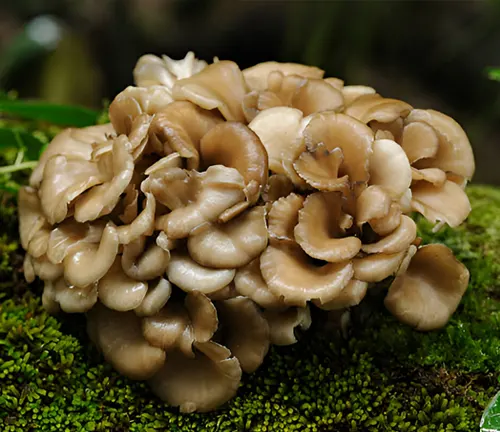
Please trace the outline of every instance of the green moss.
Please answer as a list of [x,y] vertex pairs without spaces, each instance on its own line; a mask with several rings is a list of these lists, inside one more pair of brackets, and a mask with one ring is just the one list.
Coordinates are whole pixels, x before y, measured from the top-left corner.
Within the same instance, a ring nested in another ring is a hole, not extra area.
[[472,282],[461,307],[448,326],[439,332],[421,334],[397,323],[380,309],[381,297],[376,289],[364,305],[353,312],[354,325],[351,337],[347,342],[333,333],[327,335],[316,327],[295,346],[272,349],[264,365],[253,375],[245,376],[237,397],[216,413],[181,415],[152,396],[145,385],[123,379],[99,358],[84,334],[84,322],[81,316],[50,317],[42,310],[37,296],[17,289],[15,296],[0,303],[0,431],[6,431],[207,431],[229,432],[244,431],[477,431],[481,413],[498,384],[500,357],[498,329],[500,264],[495,252],[500,250],[500,191],[485,187],[471,187],[469,191],[474,209],[466,225],[454,231],[448,230],[432,235],[428,224],[419,222],[421,234],[425,241],[436,239],[450,246],[471,270]]

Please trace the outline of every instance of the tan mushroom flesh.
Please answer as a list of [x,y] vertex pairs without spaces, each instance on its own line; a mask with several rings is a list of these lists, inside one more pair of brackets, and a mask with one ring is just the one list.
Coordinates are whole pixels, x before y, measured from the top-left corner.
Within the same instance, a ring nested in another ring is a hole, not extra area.
[[296,307],[289,308],[283,311],[264,310],[264,315],[269,325],[271,343],[280,346],[291,345],[298,342],[297,335],[298,330],[304,331],[308,330],[312,323],[309,306],[307,306],[302,308]]

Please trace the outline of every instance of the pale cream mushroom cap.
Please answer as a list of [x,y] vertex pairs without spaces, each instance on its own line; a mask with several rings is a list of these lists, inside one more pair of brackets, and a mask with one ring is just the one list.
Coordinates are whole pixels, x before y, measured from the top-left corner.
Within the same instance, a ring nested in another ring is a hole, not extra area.
[[209,65],[199,72],[188,78],[176,81],[172,89],[172,93],[175,100],[188,100],[201,107],[208,110],[218,109],[227,121],[245,121],[245,117],[242,109],[242,101],[248,89],[242,73],[237,64],[231,61],[224,60]]
[[199,291],[205,294],[213,293],[225,287],[234,279],[235,269],[215,269],[202,266],[189,257],[187,253],[180,251],[173,251],[166,271],[169,280],[184,291],[188,292],[193,291]]
[[63,311],[67,313],[81,313],[86,312],[92,308],[97,303],[98,297],[97,283],[94,283],[86,287],[80,288],[67,285],[63,278],[60,278],[55,284],[55,300]]
[[128,224],[122,225],[117,228],[120,244],[128,244],[144,235],[150,236],[154,232],[155,223],[156,201],[152,193],[144,192],[145,198],[145,206],[141,213]]
[[185,306],[191,321],[194,337],[196,342],[209,342],[217,330],[219,322],[216,308],[210,299],[206,295],[199,291],[190,291],[185,298]]
[[439,187],[443,186],[447,179],[447,175],[443,171],[438,168],[428,168],[420,169],[412,168],[412,178],[413,182],[421,181],[422,180],[431,183],[435,186]]
[[121,374],[136,380],[142,380],[150,378],[161,368],[165,361],[165,352],[161,349],[150,345],[145,339],[142,333],[140,319],[132,312],[121,312],[113,311],[99,304],[98,304],[87,313],[87,331],[93,342],[103,354],[106,360]]
[[[402,209],[399,203],[394,202],[390,205],[389,212],[385,216],[378,218],[371,219],[368,221],[370,225],[374,232],[381,236],[385,236],[395,231],[401,222]],[[409,208],[408,212],[412,210]]]
[[370,95],[376,94],[376,90],[371,87],[362,85],[346,85],[341,89],[344,100],[345,106],[347,107],[353,103],[357,99],[362,96],[372,94]]
[[56,293],[54,283],[53,281],[47,281],[47,279],[44,283],[44,287],[41,300],[42,301],[42,305],[45,311],[50,314],[57,314],[60,310],[60,306],[56,299]]
[[210,341],[205,343],[196,343],[196,356],[192,359],[187,357],[176,351],[168,354],[164,367],[148,382],[155,394],[172,406],[179,406],[181,412],[188,413],[197,411],[204,412],[214,410],[229,400],[236,394],[241,378],[242,372],[238,360],[231,356],[231,352],[226,348],[214,342]]
[[405,118],[410,112],[413,109],[412,106],[400,100],[385,98],[377,94],[366,94],[355,99],[345,110],[345,114],[355,118],[360,121],[366,124],[372,121],[376,121],[386,123],[392,122],[399,118]]
[[269,245],[261,256],[260,262],[262,275],[271,292],[280,297],[282,296],[286,305],[305,306],[306,302],[315,299],[326,302],[336,297],[347,284],[353,276],[352,264],[348,261],[341,263],[329,263],[321,267],[316,266],[310,262],[310,258],[297,246],[290,245],[284,246],[277,246]]
[[376,253],[382,253],[391,254],[399,252],[408,248],[415,239],[416,238],[417,230],[415,222],[409,217],[401,214],[399,226],[392,232],[374,243],[368,244],[364,244],[362,247],[362,251],[369,254]]
[[[404,121],[400,116],[397,119],[391,122],[379,122],[375,120],[370,122],[369,126],[376,134],[376,139],[389,139],[401,143],[403,133],[404,125]],[[378,134],[380,138],[377,135]]]
[[61,277],[64,273],[64,268],[62,264],[54,264],[48,259],[46,255],[41,256],[36,258],[30,256],[31,265],[33,269],[34,274],[44,281],[54,282]]
[[344,87],[344,82],[342,79],[334,77],[328,77],[323,79],[324,81],[338,90],[342,91],[342,90]]
[[24,257],[23,264],[23,271],[25,279],[27,283],[31,283],[35,280],[36,276],[33,264],[32,258],[27,252]]
[[416,109],[405,119],[405,123],[422,122],[432,127],[438,136],[439,144],[438,149],[432,160],[432,167],[439,168],[446,172],[450,172],[462,176],[469,181],[474,174],[475,168],[474,155],[468,138],[461,126],[452,118],[444,114],[434,110],[426,110]]
[[225,224],[211,224],[197,233],[189,236],[187,245],[190,256],[201,265],[214,268],[237,268],[245,265],[258,256],[266,248],[268,241],[268,235],[266,223],[266,214],[264,206],[256,206]]
[[321,79],[314,79],[310,78],[302,85],[300,85],[293,96],[291,106],[302,111],[305,116],[323,111],[341,111],[344,107],[344,99],[342,93],[337,89]]
[[438,152],[439,146],[439,140],[436,131],[429,124],[419,121],[411,121],[412,115],[410,115],[406,125],[404,126],[401,141],[401,146],[407,155],[410,162],[412,164],[422,159],[434,158]]
[[293,75],[297,75],[306,78],[311,78],[320,79],[324,76],[324,71],[316,67],[293,63],[281,63],[273,61],[268,61],[256,65],[243,70],[243,74],[246,82],[251,89],[261,91],[266,90],[268,83],[268,78],[271,73],[277,71],[281,72],[284,76]]
[[269,324],[270,338],[272,344],[280,346],[292,345],[298,342],[296,331],[304,331],[308,330],[312,323],[309,306],[304,307],[293,307],[282,311],[264,310],[263,314]]
[[170,259],[170,252],[166,251],[155,243],[149,244],[146,243],[147,238],[143,236],[123,247],[123,252],[121,258],[121,265],[126,275],[132,279],[144,281],[153,279],[164,274]]
[[328,193],[317,192],[308,196],[304,202],[303,208],[299,212],[298,224],[295,226],[294,235],[297,242],[306,253],[310,256],[317,259],[330,262],[340,262],[349,260],[358,254],[362,244],[359,238],[352,236],[346,236],[340,226],[343,214],[342,209],[342,195],[334,192]]
[[165,306],[170,298],[172,291],[172,286],[168,280],[164,278],[161,278],[154,283],[149,281],[148,286],[148,290],[142,302],[134,310],[137,315],[142,317],[155,315],[157,313]]
[[235,274],[234,283],[235,288],[238,294],[247,297],[252,300],[260,306],[266,309],[281,309],[285,306],[282,300],[271,292],[268,287],[262,276],[260,268],[260,258],[257,258],[245,266],[238,269]]
[[463,295],[467,288],[469,280],[469,272],[466,267],[455,258],[451,250],[442,244],[431,244],[420,248],[413,257],[406,272],[399,275],[393,282],[385,299],[385,305],[392,314],[401,321],[414,327],[418,330],[427,331],[440,328],[446,324],[458,306]]
[[269,326],[256,304],[251,300],[243,296],[239,296],[234,298],[220,302],[217,305],[221,318],[224,343],[238,360],[243,371],[249,373],[254,372],[262,363],[269,349],[270,342],[269,337]]
[[295,243],[295,238],[294,229],[298,222],[299,218],[299,210],[303,207],[304,197],[295,193],[291,193],[290,195],[280,198],[271,204],[272,205],[268,215],[268,230],[270,239],[288,243]]
[[361,193],[356,201],[356,220],[359,226],[374,219],[383,218],[389,214],[392,202],[390,197],[382,187],[375,185],[371,185],[361,192]]
[[322,303],[316,300],[312,302],[321,309],[330,311],[333,310],[339,310],[358,305],[362,301],[366,294],[368,287],[368,283],[360,280],[352,279],[348,284],[341,292],[338,296],[326,303]]

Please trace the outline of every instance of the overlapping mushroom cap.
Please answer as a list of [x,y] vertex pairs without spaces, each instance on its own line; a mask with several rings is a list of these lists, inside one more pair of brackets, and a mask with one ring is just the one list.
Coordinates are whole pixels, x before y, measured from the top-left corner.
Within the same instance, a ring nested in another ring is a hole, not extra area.
[[336,78],[325,78],[322,69],[293,63],[265,62],[242,71],[235,62],[215,59],[211,65],[189,54],[182,60],[146,55],[140,58],[134,70],[135,83],[116,96],[109,109],[111,124],[63,131],[49,145],[19,196],[20,239],[26,253],[24,268],[27,281],[44,280],[43,305],[49,312],[87,313],[89,337],[116,370],[132,379],[147,380],[156,395],[185,412],[213,410],[235,395],[243,372],[252,373],[262,364],[271,345],[290,345],[311,326],[315,307],[334,313],[357,306],[375,283],[394,277],[384,304],[399,320],[420,330],[432,330],[446,324],[468,286],[469,272],[444,245],[421,246],[411,212],[416,211],[432,222],[457,226],[467,217],[470,207],[464,188],[474,171],[473,153],[465,133],[454,120],[436,111],[416,109],[401,100],[384,98],[371,87],[347,84]]

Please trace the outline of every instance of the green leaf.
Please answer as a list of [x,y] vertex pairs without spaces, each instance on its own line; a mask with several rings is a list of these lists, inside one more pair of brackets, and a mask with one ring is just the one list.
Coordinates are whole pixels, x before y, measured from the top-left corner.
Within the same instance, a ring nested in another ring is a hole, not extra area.
[[0,113],[14,115],[26,119],[42,121],[58,125],[81,127],[95,125],[99,116],[99,112],[89,109],[83,107],[53,104],[41,101],[32,101],[14,100],[0,99]]
[[500,68],[488,68],[487,71],[489,79],[497,81],[500,81]]
[[26,158],[30,160],[37,160],[44,146],[44,143],[29,133],[23,130],[14,128],[0,127],[0,149],[12,148],[16,148],[20,150],[24,150],[26,153]]
[[495,396],[490,403],[486,409],[481,419],[480,426],[480,432],[500,432],[500,392],[495,395]]

